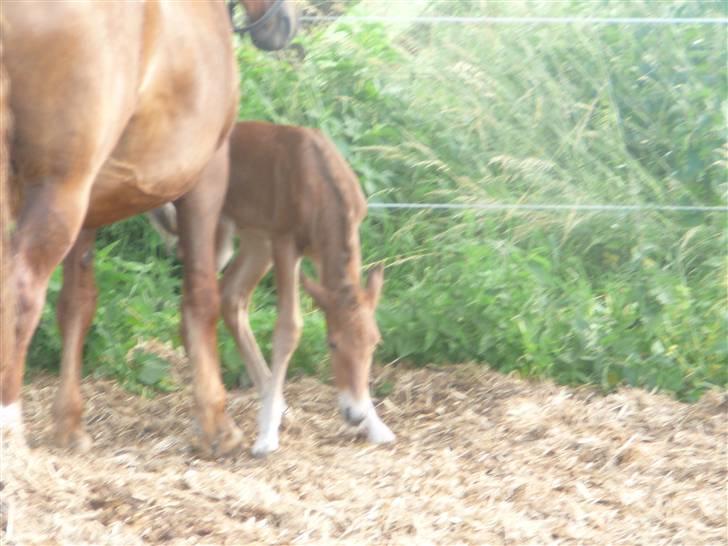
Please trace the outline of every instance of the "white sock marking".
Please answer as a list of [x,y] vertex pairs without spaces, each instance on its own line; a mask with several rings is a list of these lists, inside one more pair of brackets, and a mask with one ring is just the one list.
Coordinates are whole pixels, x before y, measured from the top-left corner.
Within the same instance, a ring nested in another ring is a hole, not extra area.
[[263,403],[258,416],[258,436],[252,450],[253,455],[258,456],[263,456],[279,448],[279,430],[283,413],[286,407],[283,397],[275,393],[271,393],[263,398]]
[[0,430],[4,431],[16,431],[22,433],[23,429],[22,414],[22,408],[20,400],[6,406],[0,406]]
[[377,444],[393,442],[396,438],[387,425],[382,422],[375,409],[370,397],[367,396],[361,400],[355,400],[348,390],[339,392],[339,404],[343,413],[348,407],[349,412],[356,417],[363,418],[359,428],[367,432],[367,441]]
[[367,438],[370,443],[379,444],[395,442],[396,437],[389,427],[383,423],[372,406],[372,411],[365,421],[365,425],[367,432]]

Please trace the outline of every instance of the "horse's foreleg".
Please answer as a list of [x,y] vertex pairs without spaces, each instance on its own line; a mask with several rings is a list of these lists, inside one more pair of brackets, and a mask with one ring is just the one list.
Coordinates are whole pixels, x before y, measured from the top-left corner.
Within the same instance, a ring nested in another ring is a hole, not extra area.
[[4,363],[0,368],[0,429],[22,433],[22,422],[20,406],[20,396],[26,356],[30,341],[39,321],[51,273],[64,257],[74,242],[81,227],[87,206],[88,194],[82,189],[90,186],[90,179],[73,179],[78,184],[62,183],[26,187],[24,198],[25,207],[21,212],[12,240],[12,249],[14,261],[11,294],[16,302],[15,337],[15,347],[10,362]]
[[271,266],[271,257],[270,241],[242,233],[240,240],[240,246],[238,256],[226,271],[221,282],[221,290],[223,317],[229,330],[233,335],[250,377],[259,393],[262,397],[270,381],[271,373],[266,363],[249,323],[249,307],[254,289]]
[[[9,184],[10,168],[9,152],[11,119],[10,114],[8,80],[2,57],[3,44],[0,39],[0,380],[5,379],[6,373],[14,363],[15,341],[15,317],[16,307],[14,285],[13,263],[11,249],[11,231],[12,221],[11,216],[10,197],[11,189]],[[4,406],[0,406],[0,427],[4,422]],[[20,414],[18,410],[17,420],[20,426]]]
[[279,442],[279,429],[285,407],[283,389],[288,363],[299,342],[302,326],[298,289],[299,270],[301,258],[295,246],[293,239],[289,237],[284,240],[278,240],[274,242],[273,252],[278,304],[278,315],[273,338],[272,377],[264,397],[258,420],[258,437],[252,451],[254,456],[261,457],[278,448]]
[[184,277],[182,315],[182,332],[186,350],[194,368],[194,388],[198,422],[202,433],[202,449],[208,455],[222,455],[234,451],[241,442],[242,434],[225,411],[226,392],[222,382],[217,347],[216,325],[219,314],[219,299],[215,263],[215,231],[227,186],[227,144],[219,149],[215,156],[202,173],[200,180],[190,192],[175,202],[180,240],[183,249]]
[[91,324],[96,307],[97,293],[94,276],[93,250],[95,239],[96,229],[82,230],[74,245],[63,262],[63,283],[57,307],[57,318],[63,342],[60,381],[53,408],[56,429],[55,434],[56,443],[62,447],[72,447],[85,452],[91,445],[91,440],[85,432],[81,423],[82,408],[83,404],[80,389],[83,347],[86,334]]

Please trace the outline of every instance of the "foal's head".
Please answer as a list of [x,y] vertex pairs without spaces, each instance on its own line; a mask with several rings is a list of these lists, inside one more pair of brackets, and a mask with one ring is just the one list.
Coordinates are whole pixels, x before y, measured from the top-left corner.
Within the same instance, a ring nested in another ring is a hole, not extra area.
[[383,267],[376,267],[370,272],[364,290],[359,286],[346,285],[333,291],[303,275],[302,279],[304,288],[326,315],[328,334],[328,341],[336,386],[339,392],[340,407],[344,417],[350,424],[357,425],[367,418],[373,409],[369,394],[369,374],[374,352],[381,338],[375,317],[375,312],[383,283]]
[[244,6],[248,19],[248,26],[252,40],[256,47],[268,51],[280,49],[286,46],[295,35],[298,27],[299,13],[296,0],[238,0]]

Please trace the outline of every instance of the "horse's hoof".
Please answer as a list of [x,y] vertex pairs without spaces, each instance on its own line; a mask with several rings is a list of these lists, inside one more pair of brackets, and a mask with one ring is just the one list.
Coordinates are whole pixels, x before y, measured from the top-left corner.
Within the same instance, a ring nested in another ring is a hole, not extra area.
[[215,459],[232,455],[239,451],[241,447],[243,435],[241,430],[233,424],[227,424],[224,429],[220,431],[215,439],[210,441],[203,437],[199,446],[199,450],[204,458]]
[[91,449],[93,442],[90,436],[82,429],[80,428],[71,431],[63,430],[65,431],[58,430],[55,436],[55,443],[57,447],[70,450],[77,453],[86,453]]
[[262,459],[272,452],[278,449],[279,445],[277,438],[270,438],[262,437],[257,440],[251,450],[251,453],[254,458]]
[[223,433],[217,443],[217,456],[220,457],[230,455],[239,451],[242,445],[243,433],[236,425],[230,425],[227,431]]
[[18,453],[18,454],[26,452],[29,448],[22,429],[6,428],[0,426],[0,453]]
[[2,440],[2,447],[12,449],[25,449],[27,446],[25,439],[21,408],[21,404],[19,401],[12,404],[5,406],[0,405],[0,440]]

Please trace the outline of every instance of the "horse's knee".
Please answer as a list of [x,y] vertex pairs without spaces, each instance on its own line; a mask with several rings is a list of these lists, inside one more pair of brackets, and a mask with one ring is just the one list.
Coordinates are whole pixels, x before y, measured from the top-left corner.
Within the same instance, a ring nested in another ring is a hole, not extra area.
[[217,321],[220,311],[220,299],[218,291],[217,281],[214,275],[208,276],[191,274],[187,280],[183,304],[185,316],[207,323],[213,323]]
[[183,340],[188,352],[196,347],[200,347],[204,350],[214,350],[217,321],[219,317],[219,298],[216,279],[211,282],[195,284],[194,282],[186,283],[183,297],[182,310],[181,332]]
[[96,308],[98,297],[98,291],[94,283],[90,285],[73,287],[71,290],[62,290],[57,307],[57,316],[59,326],[62,332],[68,327],[80,320],[83,329],[85,330],[90,326],[94,312]]
[[28,324],[28,317],[34,315],[39,312],[42,307],[44,298],[44,293],[42,285],[42,281],[30,268],[21,266],[22,262],[19,262],[19,266],[16,271],[15,282],[16,280],[17,314],[17,331],[22,330],[24,325]]
[[83,310],[86,322],[90,323],[85,326],[90,325],[91,317],[97,305],[98,297],[98,290],[95,285],[86,287],[80,296],[80,301],[79,303]]
[[80,319],[83,324],[84,329],[89,328],[97,303],[98,295],[98,291],[95,285],[79,287],[68,288],[64,285],[58,300],[56,316],[62,335],[66,328],[77,322],[76,319]]
[[70,224],[75,223],[74,219],[67,219],[56,213],[48,213],[47,223],[43,223],[37,219],[39,212],[35,209],[24,211],[13,238],[13,247],[17,257],[14,271],[17,303],[17,320],[19,329],[23,329],[23,324],[34,324],[25,317],[30,316],[43,305],[48,282],[52,272],[71,247],[77,230]]
[[[24,199],[26,204],[20,212],[17,227],[13,237],[13,245],[19,256],[23,256],[27,262],[39,275],[49,274],[62,261],[72,247],[80,231],[86,208],[80,195],[72,195],[69,203],[65,202],[65,198],[58,195],[59,188],[45,188],[34,192],[29,191]],[[63,203],[63,207],[58,206],[58,202]]]
[[241,308],[239,301],[233,297],[228,297],[223,292],[221,304],[221,312],[226,325],[231,328],[237,328],[238,324],[239,311]]
[[239,326],[241,314],[243,317],[247,317],[250,301],[250,294],[241,295],[234,289],[238,288],[234,286],[225,286],[224,283],[221,287],[221,312],[227,325],[234,327]]

